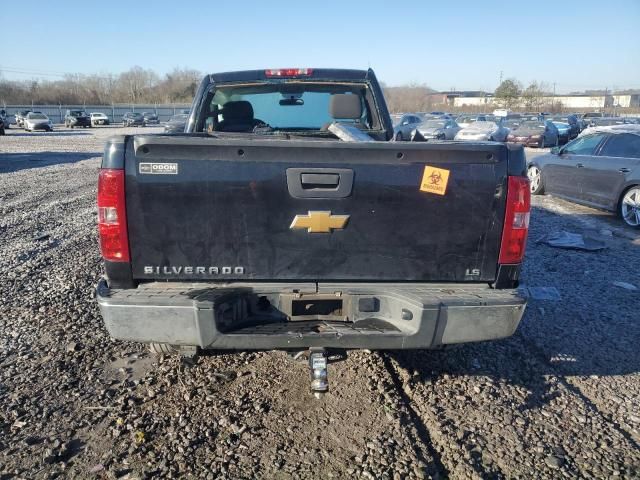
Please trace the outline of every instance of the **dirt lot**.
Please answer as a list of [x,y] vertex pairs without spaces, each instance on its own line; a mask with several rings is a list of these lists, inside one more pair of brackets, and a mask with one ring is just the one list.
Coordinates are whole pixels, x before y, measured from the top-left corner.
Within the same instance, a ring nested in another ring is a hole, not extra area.
[[[104,139],[110,134],[141,129],[110,128],[29,134],[11,129],[0,143],[0,478],[390,478],[547,478],[608,477],[637,478],[640,474],[640,314],[640,291],[614,286],[616,280],[639,286],[640,236],[609,215],[548,197],[535,198],[524,279],[529,287],[556,287],[559,300],[531,300],[518,334],[504,341],[464,346],[447,352],[352,352],[346,360],[329,366],[333,391],[321,401],[309,396],[307,368],[281,353],[210,354],[189,369],[174,358],[155,359],[140,345],[112,341],[104,330],[94,299],[94,285],[102,273],[96,237],[96,175]],[[535,243],[543,234],[561,229],[586,233],[606,242],[607,249],[598,253],[559,250]]]

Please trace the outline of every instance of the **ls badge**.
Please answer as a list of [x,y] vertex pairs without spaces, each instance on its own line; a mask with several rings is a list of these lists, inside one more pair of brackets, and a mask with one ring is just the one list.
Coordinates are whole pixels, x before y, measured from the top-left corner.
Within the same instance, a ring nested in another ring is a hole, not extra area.
[[348,215],[332,215],[330,211],[309,211],[307,215],[296,215],[291,224],[290,229],[305,229],[306,227],[308,233],[329,233],[333,230],[344,229],[350,216]]

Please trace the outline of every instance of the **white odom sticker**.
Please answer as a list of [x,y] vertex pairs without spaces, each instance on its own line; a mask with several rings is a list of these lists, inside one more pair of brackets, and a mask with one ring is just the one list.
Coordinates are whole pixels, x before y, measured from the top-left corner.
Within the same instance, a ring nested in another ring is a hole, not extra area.
[[139,163],[139,174],[178,174],[178,163]]

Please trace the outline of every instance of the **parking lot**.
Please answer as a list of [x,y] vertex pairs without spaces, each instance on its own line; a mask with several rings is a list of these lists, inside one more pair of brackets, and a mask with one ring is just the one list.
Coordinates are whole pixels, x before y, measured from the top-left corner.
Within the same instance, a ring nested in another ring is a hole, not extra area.
[[[535,196],[523,280],[531,296],[520,330],[508,339],[441,351],[351,352],[346,360],[330,364],[332,391],[319,401],[309,394],[308,366],[280,352],[207,354],[190,367],[173,358],[155,358],[141,345],[112,341],[103,326],[94,297],[94,287],[103,270],[96,235],[96,180],[104,141],[110,134],[160,132],[159,128],[56,129],[50,133],[28,133],[12,128],[0,141],[0,473],[0,478],[366,478],[638,478],[640,474],[640,348],[639,296],[640,232],[627,228],[612,215],[547,196]],[[604,242],[606,249],[596,252],[556,249],[537,242],[544,234],[564,230]],[[527,149],[527,155],[541,154],[541,150]]]

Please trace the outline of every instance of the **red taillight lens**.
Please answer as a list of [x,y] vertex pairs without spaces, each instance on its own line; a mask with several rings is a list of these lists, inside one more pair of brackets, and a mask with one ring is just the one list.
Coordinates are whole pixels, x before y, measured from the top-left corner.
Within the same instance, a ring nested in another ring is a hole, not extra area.
[[100,246],[102,255],[105,260],[120,262],[130,262],[128,241],[125,201],[125,175],[124,170],[102,169],[99,174],[97,203],[98,207],[98,223]]
[[509,176],[507,188],[507,200],[505,217],[499,259],[499,264],[513,264],[520,263],[523,258],[525,250],[528,232],[530,213],[530,183],[527,177],[521,177]]
[[312,74],[313,70],[309,68],[287,68],[285,69],[271,69],[265,70],[265,75],[268,77],[289,77],[304,76],[308,76]]

